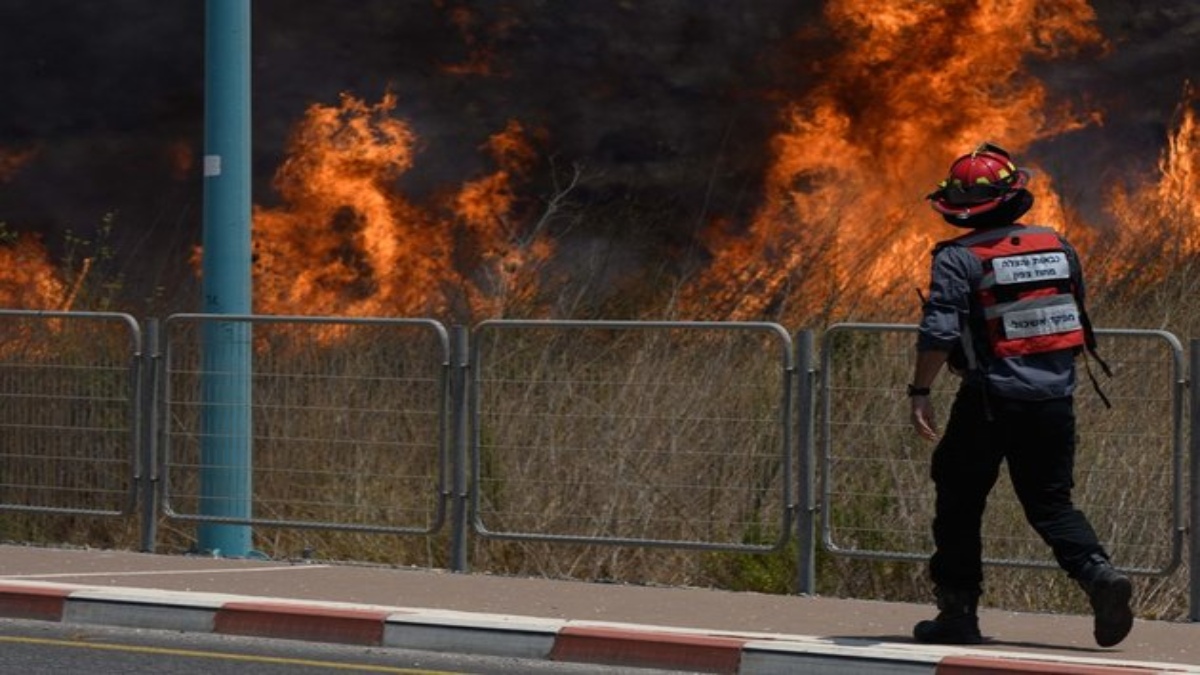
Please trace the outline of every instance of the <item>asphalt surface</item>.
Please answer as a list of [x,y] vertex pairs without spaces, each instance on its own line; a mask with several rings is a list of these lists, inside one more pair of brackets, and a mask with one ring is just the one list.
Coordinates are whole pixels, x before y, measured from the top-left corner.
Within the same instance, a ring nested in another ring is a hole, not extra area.
[[910,626],[931,614],[929,605],[762,594],[701,589],[652,587],[452,573],[437,570],[318,564],[144,554],[131,552],[0,546],[0,617],[269,637],[426,650],[747,675],[762,673],[936,673],[940,675],[1042,673],[1099,674],[1200,673],[1200,626],[1188,623],[1137,620],[1130,636],[1115,648],[1101,649],[1092,642],[1092,617],[980,610],[981,627],[989,642],[973,648],[914,644]]
[[334,643],[226,635],[0,618],[0,673],[7,675],[335,675],[361,674],[420,675],[678,675],[680,671],[563,663],[555,661],[361,646]]

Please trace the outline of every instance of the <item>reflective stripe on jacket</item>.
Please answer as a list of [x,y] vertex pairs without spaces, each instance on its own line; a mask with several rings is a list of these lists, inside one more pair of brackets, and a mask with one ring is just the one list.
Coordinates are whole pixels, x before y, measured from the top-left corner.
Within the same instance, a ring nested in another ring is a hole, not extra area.
[[974,292],[983,314],[988,344],[994,357],[1005,358],[1083,348],[1086,342],[1084,318],[1075,296],[1074,274],[1066,248],[1056,232],[1050,228],[1014,224],[994,229],[975,230],[943,244],[965,246],[982,264],[983,276]]

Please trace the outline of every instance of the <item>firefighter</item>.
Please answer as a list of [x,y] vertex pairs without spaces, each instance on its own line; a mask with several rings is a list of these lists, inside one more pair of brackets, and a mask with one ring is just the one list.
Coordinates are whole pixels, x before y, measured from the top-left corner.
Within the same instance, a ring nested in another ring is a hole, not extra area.
[[[945,180],[926,198],[949,224],[969,231],[934,247],[930,287],[922,308],[913,376],[908,388],[913,429],[924,439],[937,442],[930,465],[937,498],[932,528],[935,549],[928,564],[939,614],[914,626],[914,639],[929,643],[974,644],[982,642],[976,610],[983,586],[981,524],[987,498],[1005,462],[1027,520],[1052,551],[1059,566],[1084,589],[1094,612],[1094,639],[1104,648],[1118,644],[1132,630],[1131,580],[1113,566],[1088,519],[1071,501],[1076,436],[1073,401],[1077,355],[1095,343],[1084,309],[1084,282],[1078,254],[1068,241],[1052,229],[1017,222],[1033,206],[1029,170],[1016,167],[1006,150],[987,143],[954,161]],[[943,435],[939,433],[929,391],[945,365],[962,377]]]

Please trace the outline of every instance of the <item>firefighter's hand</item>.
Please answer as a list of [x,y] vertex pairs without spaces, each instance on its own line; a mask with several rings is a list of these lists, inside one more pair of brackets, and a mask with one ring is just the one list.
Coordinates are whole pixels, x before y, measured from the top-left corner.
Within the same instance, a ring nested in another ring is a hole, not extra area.
[[938,440],[939,434],[931,401],[929,396],[911,396],[910,400],[911,408],[911,422],[916,433],[923,438],[932,441]]

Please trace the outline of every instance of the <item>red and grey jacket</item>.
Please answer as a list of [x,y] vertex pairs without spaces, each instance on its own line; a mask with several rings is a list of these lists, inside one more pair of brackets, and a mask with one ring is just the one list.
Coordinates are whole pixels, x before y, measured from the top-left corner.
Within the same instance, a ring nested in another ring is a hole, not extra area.
[[983,275],[974,291],[978,305],[982,310],[988,344],[994,357],[1002,358],[1069,349],[1077,350],[1087,345],[1088,331],[1075,284],[1076,274],[1064,244],[1053,229],[1015,224],[1007,227],[972,231],[952,241],[965,247],[982,263]]
[[[1019,360],[1023,357],[1065,351],[1077,353],[1085,349],[1095,358],[1107,376],[1112,372],[1096,352],[1096,340],[1083,303],[1081,272],[1073,252],[1053,229],[1015,223],[1007,226],[975,230],[938,245],[963,247],[980,263],[981,277],[971,280],[973,327],[964,330],[962,344],[965,370],[974,370],[996,360]],[[1107,406],[1108,401],[1089,369],[1088,374],[1094,387]],[[976,353],[978,348],[986,348],[986,356]],[[981,330],[981,334],[973,337],[972,332]]]

